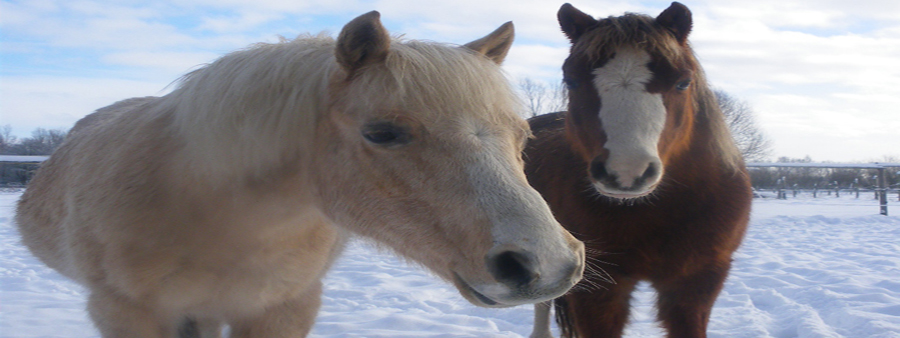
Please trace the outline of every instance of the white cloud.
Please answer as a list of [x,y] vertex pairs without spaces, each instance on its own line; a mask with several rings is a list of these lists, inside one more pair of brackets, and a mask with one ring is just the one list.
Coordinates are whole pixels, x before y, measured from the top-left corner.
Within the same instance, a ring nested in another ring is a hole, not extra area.
[[267,13],[250,12],[246,13],[238,13],[237,15],[221,16],[208,16],[201,18],[201,23],[196,29],[203,30],[207,30],[219,33],[238,33],[253,29],[268,22],[282,19],[285,15],[273,13]]
[[196,67],[213,61],[221,55],[207,52],[160,52],[138,51],[136,52],[116,52],[108,54],[103,57],[103,61],[109,64],[114,65],[149,68],[159,70],[184,73]]
[[156,20],[164,14],[149,8],[133,8],[82,1],[65,2],[53,7],[58,10],[44,10],[40,7],[31,7],[21,4],[17,7],[10,5],[3,9],[9,9],[27,19],[4,21],[2,27],[10,34],[23,40],[37,39],[50,47],[75,48],[87,48],[103,50],[128,49],[142,49],[165,48],[192,43],[196,41],[173,26]]
[[[815,159],[847,160],[875,158],[885,154],[897,154],[900,143],[889,141],[887,135],[900,124],[900,116],[892,112],[900,103],[895,87],[900,89],[900,65],[895,61],[900,52],[900,35],[883,34],[884,30],[855,32],[841,31],[831,34],[816,34],[798,31],[796,27],[807,25],[838,25],[848,20],[839,16],[818,16],[820,22],[801,22],[810,18],[775,23],[777,17],[803,17],[807,10],[800,9],[775,15],[742,13],[723,17],[699,17],[692,40],[713,83],[738,97],[749,101],[760,116],[760,122],[775,142],[777,155],[800,157],[810,155]],[[834,13],[844,7],[836,6],[818,6],[817,10]],[[782,6],[772,7],[781,10],[798,6],[789,2]],[[764,1],[762,6],[773,5]]]
[[[446,2],[399,0],[358,1],[232,0],[158,1],[118,0],[34,0],[19,2],[0,2],[0,29],[4,37],[2,53],[42,62],[48,69],[23,69],[17,65],[5,66],[0,85],[2,91],[1,124],[11,124],[27,133],[33,127],[69,127],[78,117],[114,101],[131,96],[152,95],[192,67],[254,42],[275,40],[277,35],[292,37],[297,33],[329,30],[334,34],[353,17],[376,8],[391,32],[413,38],[462,44],[481,37],[507,21],[515,21],[517,38],[504,67],[515,81],[526,76],[548,83],[559,83],[560,69],[569,45],[557,26],[556,13],[562,2],[499,0],[462,0]],[[899,152],[900,144],[887,134],[900,129],[899,99],[895,88],[900,88],[900,2],[893,0],[871,0],[864,3],[830,0],[817,1],[781,0],[735,1],[703,0],[688,4],[695,15],[692,42],[713,84],[750,103],[758,113],[760,122],[776,142],[776,154],[837,160],[866,159]],[[640,11],[656,17],[668,3],[597,0],[572,3],[578,8],[597,17]],[[81,66],[93,73],[78,72]]]
[[563,61],[568,55],[568,47],[551,47],[543,45],[529,44],[531,45],[515,44],[513,48],[510,52],[504,64],[504,69],[509,73],[516,78],[523,78],[528,77],[534,79],[542,80],[551,83],[561,82],[562,76],[561,66]]
[[133,97],[162,95],[169,82],[160,82],[94,78],[7,76],[0,81],[0,125],[10,124],[15,134],[25,136],[37,127],[68,129],[80,118],[98,109],[123,99]]

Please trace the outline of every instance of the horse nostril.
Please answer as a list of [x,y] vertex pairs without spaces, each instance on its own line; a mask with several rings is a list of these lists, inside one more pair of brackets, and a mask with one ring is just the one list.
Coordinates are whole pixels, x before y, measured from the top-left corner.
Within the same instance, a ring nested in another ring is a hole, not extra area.
[[657,165],[654,163],[650,163],[647,168],[641,176],[640,178],[643,180],[648,180],[651,178],[656,176],[658,172]]
[[540,277],[540,274],[535,269],[535,261],[530,257],[531,255],[513,251],[504,251],[493,256],[486,257],[487,265],[490,273],[497,281],[510,286],[517,287],[528,285]]
[[610,175],[606,169],[605,162],[597,160],[591,161],[590,169],[590,173],[593,178],[598,181],[606,179]]
[[589,168],[590,174],[592,179],[609,188],[618,189],[620,188],[619,179],[618,175],[609,172],[606,167],[606,162],[602,161],[598,159],[594,159],[590,164]]

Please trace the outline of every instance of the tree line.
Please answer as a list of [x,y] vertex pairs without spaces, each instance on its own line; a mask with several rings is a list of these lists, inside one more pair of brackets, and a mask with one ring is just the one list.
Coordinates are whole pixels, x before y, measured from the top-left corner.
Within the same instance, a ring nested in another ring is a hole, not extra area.
[[49,155],[62,143],[68,131],[60,129],[53,129],[37,128],[32,132],[32,136],[19,139],[11,133],[12,127],[9,125],[0,126],[0,155]]

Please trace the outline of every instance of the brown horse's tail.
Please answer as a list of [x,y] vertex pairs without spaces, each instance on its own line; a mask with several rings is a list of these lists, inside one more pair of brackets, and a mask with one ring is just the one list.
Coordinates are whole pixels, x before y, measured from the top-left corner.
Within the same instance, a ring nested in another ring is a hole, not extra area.
[[565,297],[560,297],[553,300],[554,309],[556,321],[561,333],[561,338],[576,338],[577,336],[575,330],[574,321],[569,311],[568,303]]

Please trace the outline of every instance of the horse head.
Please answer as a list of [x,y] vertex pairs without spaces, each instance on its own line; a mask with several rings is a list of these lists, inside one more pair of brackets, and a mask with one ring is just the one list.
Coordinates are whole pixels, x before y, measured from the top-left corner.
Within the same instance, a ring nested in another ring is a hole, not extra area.
[[496,307],[530,303],[560,296],[580,279],[583,268],[583,245],[562,229],[539,194],[529,186],[524,175],[521,153],[531,131],[518,113],[519,103],[499,68],[513,40],[513,25],[508,22],[489,35],[460,47],[391,39],[380,23],[376,11],[360,17],[346,25],[336,42],[335,59],[341,70],[334,73],[328,86],[329,105],[316,133],[319,191],[327,214],[351,230],[382,243],[454,283],[464,297],[476,305]]
[[692,25],[691,12],[683,5],[676,2],[655,18],[634,14],[597,20],[566,3],[558,12],[559,25],[572,43],[570,55],[563,65],[564,80],[569,94],[567,135],[574,149],[588,164],[587,170],[592,184],[600,194],[620,198],[637,198],[651,193],[660,183],[665,172],[667,161],[687,149],[694,118],[695,104],[693,99],[695,82],[703,75],[686,41]]

